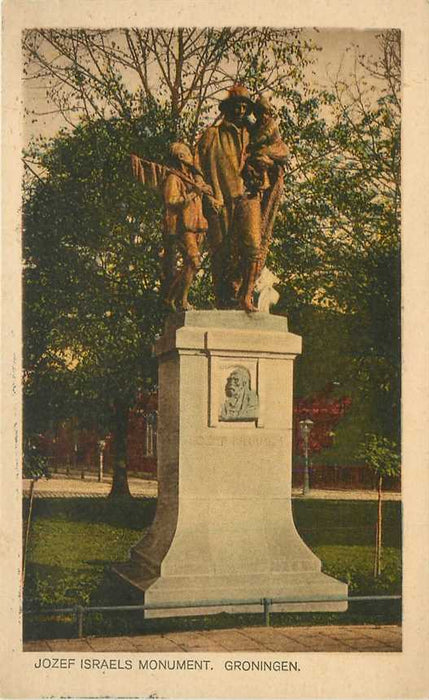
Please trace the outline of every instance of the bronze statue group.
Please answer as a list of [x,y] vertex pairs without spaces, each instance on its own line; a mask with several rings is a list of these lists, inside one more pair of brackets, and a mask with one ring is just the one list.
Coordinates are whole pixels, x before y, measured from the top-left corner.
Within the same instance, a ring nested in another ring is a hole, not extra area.
[[[228,95],[220,104],[221,121],[207,128],[197,143],[195,154],[182,142],[173,143],[170,148],[170,161],[168,166],[161,166],[131,155],[134,175],[145,184],[159,187],[162,191],[164,207],[163,297],[170,310],[189,310],[188,294],[194,278],[200,268],[202,241],[206,238],[210,253],[216,305],[218,309],[242,309],[248,312],[256,311],[253,301],[255,282],[264,267],[283,185],[283,167],[287,161],[288,150],[281,138],[269,101],[263,95],[253,102],[246,88],[236,85],[229,90]],[[181,267],[177,263],[178,252],[182,260]]]

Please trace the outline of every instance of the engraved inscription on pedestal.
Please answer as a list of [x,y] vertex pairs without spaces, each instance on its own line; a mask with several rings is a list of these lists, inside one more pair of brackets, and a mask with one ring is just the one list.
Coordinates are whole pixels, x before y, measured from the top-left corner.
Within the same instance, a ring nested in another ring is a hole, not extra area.
[[219,416],[219,421],[230,422],[255,421],[258,416],[259,403],[257,394],[251,387],[251,376],[249,371],[246,367],[238,365],[231,372],[227,378],[225,386],[225,393],[224,400],[221,406]]

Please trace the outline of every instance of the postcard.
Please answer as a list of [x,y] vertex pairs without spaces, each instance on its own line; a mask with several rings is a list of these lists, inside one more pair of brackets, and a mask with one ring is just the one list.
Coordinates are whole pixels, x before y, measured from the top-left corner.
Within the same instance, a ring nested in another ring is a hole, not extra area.
[[427,288],[427,209],[429,4],[415,0],[406,9],[395,0],[379,3],[250,3],[110,0],[20,0],[3,3],[2,97],[3,195],[3,323],[2,535],[4,563],[1,697],[336,698],[417,698],[428,693],[428,570],[424,555],[428,529],[428,387],[425,303]]

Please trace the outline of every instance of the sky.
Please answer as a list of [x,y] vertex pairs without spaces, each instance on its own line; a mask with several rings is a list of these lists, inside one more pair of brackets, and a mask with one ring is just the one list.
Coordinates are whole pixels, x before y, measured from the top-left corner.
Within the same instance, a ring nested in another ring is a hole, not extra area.
[[[349,49],[355,44],[359,51],[369,56],[378,57],[378,46],[376,36],[379,30],[368,30],[362,31],[351,29],[304,29],[304,36],[313,40],[322,50],[315,53],[315,64],[308,69],[308,77],[320,85],[329,85],[329,76],[334,76],[340,67],[345,75],[351,72],[354,62],[354,51]],[[24,141],[25,145],[33,138],[39,136],[50,137],[55,135],[61,127],[67,126],[60,114],[46,114],[36,117],[32,112],[45,113],[52,111],[52,106],[46,102],[46,92],[41,80],[23,80],[23,95],[24,105],[29,113],[24,116]]]

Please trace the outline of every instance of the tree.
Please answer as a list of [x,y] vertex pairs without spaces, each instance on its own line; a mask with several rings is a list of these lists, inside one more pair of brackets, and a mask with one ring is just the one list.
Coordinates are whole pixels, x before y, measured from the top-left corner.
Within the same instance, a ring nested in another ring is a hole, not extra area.
[[311,44],[301,38],[301,31],[293,29],[211,28],[147,29],[128,28],[115,30],[37,29],[26,31],[23,38],[26,80],[44,80],[52,112],[60,112],[68,124],[75,126],[82,116],[89,121],[114,118],[130,121],[154,109],[167,111],[176,135],[186,135],[192,142],[198,131],[211,117],[211,111],[221,93],[234,82],[243,82],[252,90],[271,90],[284,83],[297,85],[309,60]]
[[400,472],[400,455],[396,444],[390,440],[382,436],[375,434],[370,434],[366,436],[366,442],[362,444],[359,456],[375,474],[377,479],[378,500],[374,568],[374,577],[380,576],[381,570],[382,536],[382,486],[384,477],[390,477],[399,476]]
[[[52,104],[76,130],[46,143],[35,144],[24,157],[27,171],[25,215],[26,301],[29,348],[26,357],[28,416],[44,416],[36,407],[50,404],[53,416],[70,413],[110,422],[115,411],[108,401],[114,395],[123,407],[131,405],[137,384],[155,380],[149,347],[163,320],[157,300],[161,209],[155,197],[127,177],[129,150],[163,160],[169,140],[179,137],[192,141],[215,114],[213,109],[222,88],[238,80],[255,92],[268,92],[277,108],[282,132],[292,151],[285,193],[268,262],[282,280],[282,300],[278,310],[286,312],[299,333],[311,328],[311,317],[339,320],[344,334],[340,371],[372,409],[372,421],[383,435],[397,434],[399,407],[399,240],[400,188],[398,34],[380,33],[381,61],[372,62],[357,55],[354,76],[335,76],[330,90],[309,84],[303,75],[312,58],[312,48],[297,30],[237,29],[123,30],[31,30],[24,35],[27,79],[45,79]],[[193,292],[201,307],[210,301],[206,270]],[[308,353],[307,368],[317,355]]]
[[151,345],[162,324],[163,314],[157,298],[161,241],[161,210],[154,194],[145,191],[132,181],[129,171],[128,154],[137,141],[149,144],[153,152],[165,150],[163,128],[161,140],[149,117],[130,127],[119,121],[103,122],[78,127],[72,135],[64,134],[57,137],[46,147],[33,147],[30,157],[41,163],[48,173],[47,177],[33,184],[24,202],[24,321],[25,343],[24,367],[25,419],[27,432],[40,431],[52,422],[78,415],[80,426],[91,426],[104,433],[113,428],[116,454],[113,491],[127,489],[125,478],[126,442],[128,413],[139,392],[156,384],[156,368],[151,353]]
[[330,89],[304,97],[295,90],[284,96],[285,105],[280,111],[283,131],[293,151],[292,169],[287,180],[284,206],[277,222],[275,239],[269,262],[283,281],[283,303],[290,316],[302,317],[304,307],[324,309],[344,318],[341,324],[346,335],[344,371],[355,378],[372,409],[372,420],[383,434],[394,436],[399,434],[400,350],[400,123],[399,80],[400,35],[396,31],[380,34],[381,59],[374,62],[357,55],[354,74],[346,77],[336,75]]
[[[25,367],[26,429],[79,414],[80,424],[95,423],[102,430],[115,423],[116,461],[114,487],[124,482],[125,440],[128,411],[141,387],[154,382],[154,364],[150,356],[150,346],[163,321],[156,293],[159,286],[160,208],[154,197],[125,176],[130,150],[164,160],[168,143],[181,136],[193,140],[199,128],[210,119],[210,111],[222,89],[239,78],[254,88],[274,86],[283,80],[297,84],[311,47],[293,30],[209,29],[88,31],[90,30],[30,30],[23,35],[26,79],[44,81],[49,102],[75,130],[70,136],[64,132],[49,142],[35,142],[24,155],[27,177],[25,184],[25,310],[26,344]],[[195,293],[199,299],[206,299],[204,279]],[[136,239],[144,239],[144,247],[136,245]]]

